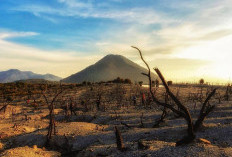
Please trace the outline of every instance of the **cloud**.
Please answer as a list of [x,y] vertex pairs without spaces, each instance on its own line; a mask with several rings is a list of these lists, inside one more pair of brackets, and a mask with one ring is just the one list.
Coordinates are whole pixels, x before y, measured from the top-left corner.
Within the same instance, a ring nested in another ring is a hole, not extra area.
[[223,29],[221,30],[220,30],[208,33],[209,34],[204,34],[204,35],[196,39],[197,40],[208,40],[206,41],[212,40],[216,40],[220,38],[223,38],[224,37],[232,34],[232,29]]
[[[175,53],[180,50],[193,45],[197,45],[202,42],[210,40],[214,40],[230,34],[232,23],[227,20],[232,13],[232,8],[231,3],[227,0],[222,0],[219,4],[216,0],[189,2],[179,0],[177,1],[163,1],[161,7],[166,7],[166,10],[158,9],[152,6],[139,6],[133,5],[133,7],[116,7],[109,2],[105,2],[108,8],[101,6],[99,2],[90,0],[86,1],[76,0],[58,0],[57,2],[63,5],[52,7],[48,5],[36,4],[17,6],[12,10],[32,13],[38,17],[50,19],[54,22],[55,20],[50,16],[65,16],[77,18],[111,19],[117,21],[117,22],[100,34],[100,39],[94,44],[96,49],[102,51],[130,51],[128,47],[131,45],[136,45],[142,48],[151,55],[158,54],[170,54]],[[177,15],[177,11],[183,11],[186,15]],[[155,24],[161,25],[158,27],[153,27],[149,26]],[[173,12],[169,12],[168,9],[173,9]],[[123,6],[123,1],[119,3]],[[108,43],[101,45],[99,43]]]
[[151,57],[167,56],[171,57],[178,52],[183,51],[189,47],[195,46],[222,38],[232,34],[232,29],[222,27],[210,29],[211,28],[200,28],[194,24],[186,23],[185,24],[179,25],[175,27],[166,27],[159,30],[155,30],[151,32],[142,31],[135,26],[130,27],[117,30],[117,29],[108,32],[102,33],[102,40],[100,40],[96,43],[96,47],[101,51],[106,52],[113,52],[123,54],[126,52],[127,57],[133,57],[134,53],[129,46],[133,45],[141,48],[145,54]]
[[57,24],[59,21],[59,20],[50,16],[44,15],[39,14],[41,13],[34,12],[33,15],[37,17],[41,18],[53,23]]
[[[51,73],[62,77],[66,77],[81,70],[87,66],[94,63],[103,56],[101,55],[91,55],[91,57],[81,52],[74,52],[52,51],[47,51],[38,49],[31,47],[18,44],[3,40],[6,38],[5,35],[4,38],[0,38],[0,59],[1,65],[0,70],[6,70],[14,68],[17,68],[21,70],[30,70],[39,73]],[[9,35],[7,37],[12,37],[25,36],[25,34],[30,35],[34,33],[31,33],[17,33],[18,32],[11,33],[7,32]]]
[[88,1],[82,2],[78,0],[58,0],[58,2],[66,4],[68,7],[75,8],[85,8],[89,9],[92,8],[92,3],[91,3]]
[[64,4],[62,7],[52,7],[47,5],[29,4],[31,5],[26,4],[12,8],[11,10],[13,11],[24,12],[28,12],[38,17],[41,17],[48,18],[48,15],[53,15],[57,16],[57,15],[66,17],[83,18],[111,19],[119,21],[117,22],[132,23],[138,23],[147,25],[148,24],[169,24],[177,21],[169,18],[163,13],[155,10],[151,7],[144,7],[120,8],[116,8],[112,5],[108,4],[109,9],[101,6],[102,5],[90,3],[90,1],[84,2],[77,1],[73,0],[58,0],[59,3]]
[[11,8],[10,10],[13,11],[23,12],[27,12],[31,13],[36,16],[42,17],[41,14],[49,14],[47,15],[51,14],[50,15],[54,14],[55,15],[59,14],[62,15],[62,12],[64,12],[58,9],[56,9],[46,5],[36,5],[32,4],[28,5],[26,4],[24,5],[23,5]]
[[15,38],[20,37],[22,37],[35,36],[40,34],[36,32],[1,32],[0,30],[0,39]]

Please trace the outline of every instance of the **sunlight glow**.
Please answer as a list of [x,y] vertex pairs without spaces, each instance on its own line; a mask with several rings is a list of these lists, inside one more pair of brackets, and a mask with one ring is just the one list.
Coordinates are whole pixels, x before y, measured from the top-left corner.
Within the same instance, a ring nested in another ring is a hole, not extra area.
[[226,82],[232,77],[231,73],[232,61],[232,45],[231,47],[232,39],[232,35],[219,39],[214,41],[204,42],[196,46],[191,47],[187,48],[176,54],[177,57],[182,58],[194,59],[206,61],[210,61],[211,63],[207,65],[200,68],[195,72],[197,76],[204,75],[212,78],[210,79],[214,81],[215,81],[221,78],[221,82]]

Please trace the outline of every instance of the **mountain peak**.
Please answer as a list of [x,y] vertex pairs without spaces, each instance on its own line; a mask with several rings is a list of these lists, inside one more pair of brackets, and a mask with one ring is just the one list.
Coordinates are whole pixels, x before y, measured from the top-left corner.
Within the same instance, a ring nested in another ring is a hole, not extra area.
[[[80,83],[84,81],[95,82],[105,81],[109,81],[114,79],[118,77],[125,79],[127,78],[132,80],[134,82],[140,82],[138,81],[148,82],[147,78],[140,74],[143,72],[147,73],[147,70],[123,56],[121,55],[109,54],[104,57],[100,60],[94,64],[81,71],[66,78],[62,81],[69,83]],[[155,77],[154,73],[153,75],[153,79]]]
[[118,56],[122,57],[124,56],[117,54],[109,54],[104,57],[120,57]]
[[124,56],[116,54],[109,54],[107,55],[100,60],[111,59],[122,58],[120,59],[126,58]]
[[106,64],[110,65],[109,64],[113,65],[113,63],[116,67],[117,64],[130,64],[133,62],[131,61],[125,57],[121,55],[115,54],[109,54],[107,55],[98,61],[96,64]]
[[17,69],[8,69],[10,70],[0,72],[0,82],[3,83],[12,82],[20,80],[37,79],[43,79],[51,81],[58,81],[62,79],[63,78],[58,77],[54,75],[50,74],[43,75],[34,73],[30,71],[21,71]]

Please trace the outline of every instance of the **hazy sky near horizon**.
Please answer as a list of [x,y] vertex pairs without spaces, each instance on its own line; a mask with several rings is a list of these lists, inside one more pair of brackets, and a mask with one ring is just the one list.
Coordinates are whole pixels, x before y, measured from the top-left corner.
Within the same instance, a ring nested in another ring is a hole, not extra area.
[[51,73],[62,77],[66,77],[79,71],[110,53],[123,55],[135,62],[143,65],[136,50],[131,48],[132,45],[140,48],[151,67],[159,67],[166,77],[175,81],[196,81],[204,77],[206,81],[223,82],[229,81],[232,76],[232,0],[192,0],[192,1],[180,0],[82,0],[0,0],[0,71],[11,69],[30,70],[37,73]]

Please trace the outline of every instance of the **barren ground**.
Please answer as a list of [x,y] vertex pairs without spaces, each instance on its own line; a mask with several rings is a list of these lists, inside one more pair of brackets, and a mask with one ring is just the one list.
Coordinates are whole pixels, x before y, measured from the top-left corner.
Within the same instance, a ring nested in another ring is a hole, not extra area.
[[[209,103],[218,105],[215,109],[207,118],[204,122],[204,125],[197,134],[196,140],[192,143],[188,145],[176,147],[175,142],[182,138],[186,133],[187,127],[184,118],[176,118],[170,110],[168,115],[163,123],[158,127],[153,127],[156,121],[162,113],[154,103],[149,106],[142,106],[140,100],[139,94],[137,92],[138,97],[136,107],[130,101],[129,87],[125,86],[127,95],[124,101],[104,100],[103,103],[106,107],[106,111],[93,109],[86,111],[77,107],[76,111],[76,115],[65,116],[64,109],[60,108],[60,103],[55,104],[56,135],[52,136],[51,146],[45,148],[47,129],[49,122],[48,116],[49,112],[48,108],[43,102],[36,108],[26,103],[23,98],[18,98],[8,105],[5,112],[0,114],[0,144],[1,156],[24,156],[22,157],[43,156],[51,157],[60,156],[139,156],[162,156],[167,157],[194,156],[224,156],[232,156],[232,101],[225,101],[223,100],[219,103],[215,96]],[[195,87],[181,87],[179,95],[181,100],[185,102],[186,106],[190,109],[192,115],[195,121],[199,113],[201,103],[197,102],[197,106],[194,111],[194,102],[187,100],[189,93],[199,92],[199,88]],[[118,126],[121,131],[126,150],[122,152],[117,149],[114,126]],[[76,92],[65,92],[66,96],[72,96],[78,99],[80,95],[88,90],[82,87],[74,90]],[[199,138],[207,139],[211,144],[200,141]],[[138,147],[138,143],[141,143],[147,147],[143,149]],[[90,106],[94,106],[95,101],[89,101]],[[120,107],[115,106],[116,102],[121,102]],[[110,97],[105,92],[102,97]],[[173,87],[174,94],[178,89]],[[112,90],[105,87],[106,92]],[[220,91],[222,95],[225,90],[221,89]],[[161,94],[163,89],[159,89]],[[77,100],[76,104],[81,103]],[[141,124],[142,119],[143,127]],[[93,95],[91,98],[95,98]],[[27,120],[25,117],[27,114]]]

